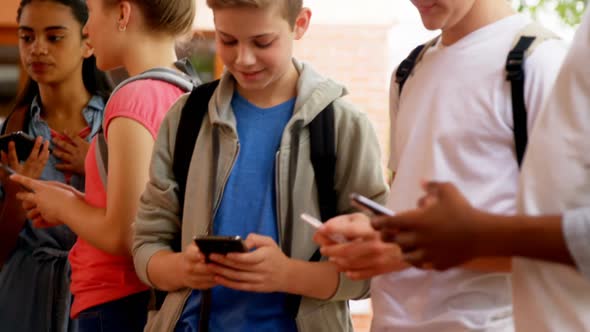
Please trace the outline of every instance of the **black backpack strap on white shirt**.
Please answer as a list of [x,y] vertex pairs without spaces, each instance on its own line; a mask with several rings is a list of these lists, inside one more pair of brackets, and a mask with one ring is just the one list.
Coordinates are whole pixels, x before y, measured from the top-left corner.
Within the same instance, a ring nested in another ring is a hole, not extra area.
[[408,79],[411,75],[416,65],[422,58],[428,49],[433,46],[438,42],[439,37],[435,37],[435,38],[431,40],[424,44],[417,46],[408,56],[408,57],[401,62],[396,71],[396,82],[398,85],[398,93],[401,97],[402,89]]
[[528,129],[527,110],[525,100],[525,60],[534,50],[541,43],[549,39],[558,39],[557,35],[541,26],[536,23],[532,23],[525,26],[517,35],[513,47],[507,56],[505,69],[506,71],[506,78],[510,83],[511,87],[513,130],[516,158],[519,167],[521,166],[528,142]]
[[528,139],[527,118],[527,114],[524,96],[525,74],[524,65],[525,53],[532,44],[536,37],[532,36],[521,36],[516,45],[509,53],[506,62],[507,79],[511,85],[513,125],[513,130],[517,162],[520,168],[523,159],[527,144]]

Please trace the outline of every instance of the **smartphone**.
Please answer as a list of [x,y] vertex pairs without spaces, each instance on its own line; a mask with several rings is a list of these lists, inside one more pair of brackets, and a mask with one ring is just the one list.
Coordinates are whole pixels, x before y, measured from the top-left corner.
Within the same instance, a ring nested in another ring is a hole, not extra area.
[[[315,229],[317,230],[321,225],[322,227],[322,222],[316,218],[306,213],[304,213],[300,215],[301,219],[308,223],[310,225]],[[348,242],[347,241],[346,237],[341,234],[331,234],[330,233],[329,238],[335,242],[340,243]]]
[[21,131],[16,131],[18,132],[14,132],[0,136],[0,149],[6,153],[8,153],[8,146],[9,142],[14,141],[15,143],[16,151],[19,162],[20,161],[26,160],[29,156],[34,146],[35,142],[35,138]]
[[207,256],[212,253],[216,253],[225,255],[231,252],[247,252],[248,250],[244,242],[240,236],[202,236],[200,237],[195,237],[194,240],[200,251]]
[[[1,168],[6,172],[7,172],[9,176],[13,174],[17,174],[16,171],[7,165],[4,165],[6,164],[0,162],[0,168]],[[30,188],[23,186],[25,185],[20,185],[21,188],[26,191],[31,192],[35,192]]]
[[377,216],[381,215],[388,216],[393,216],[395,213],[391,210],[379,204],[368,198],[356,193],[352,193],[350,197],[352,205],[357,208],[363,211],[368,212],[372,214]]

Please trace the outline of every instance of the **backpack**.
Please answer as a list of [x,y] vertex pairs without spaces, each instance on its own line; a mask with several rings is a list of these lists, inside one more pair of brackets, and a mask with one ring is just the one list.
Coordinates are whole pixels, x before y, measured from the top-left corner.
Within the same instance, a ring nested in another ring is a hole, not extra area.
[[21,131],[25,130],[28,126],[30,121],[30,114],[27,107],[20,107],[13,110],[7,117],[3,123],[0,130],[0,135],[3,135],[7,133],[13,133],[11,132]]
[[[310,157],[315,176],[322,222],[337,215],[337,194],[334,188],[335,184],[334,178],[336,161],[335,134],[334,125],[334,109],[331,102],[327,107],[314,118],[309,125],[310,135]],[[178,195],[180,216],[178,220],[182,221],[187,178],[194,149],[204,117],[208,111],[209,101],[218,85],[219,80],[197,86],[189,96],[186,103],[182,109],[179,124],[176,135],[176,143],[173,158],[173,173],[178,184]],[[209,291],[203,291],[200,321],[204,323],[200,327],[199,331],[207,331],[207,327],[211,297]],[[287,310],[295,316],[298,310],[301,298],[297,295],[288,294],[286,301]],[[167,293],[157,291],[155,307],[160,308]],[[173,241],[172,247],[176,252],[181,250],[180,238],[178,235]],[[321,255],[318,249],[308,261],[319,261]]]
[[[506,78],[511,84],[512,111],[514,127],[513,129],[517,163],[520,169],[525,152],[528,138],[527,121],[527,114],[524,95],[525,72],[524,67],[525,58],[530,55],[539,44],[549,39],[558,39],[557,35],[541,26],[535,23],[530,23],[517,34],[513,47],[507,56],[505,70],[506,68]],[[399,89],[398,94],[400,97],[405,83],[410,77],[415,66],[422,58],[428,49],[437,43],[439,36],[430,41],[415,48],[406,59],[401,62],[396,72],[396,83],[398,83]]]
[[[146,71],[138,75],[129,78],[123,81],[112,91],[111,95],[126,85],[137,80],[150,79],[163,81],[174,85],[186,92],[192,91],[194,87],[200,83],[198,76],[188,59],[183,59],[176,62],[175,65],[182,73],[168,68],[154,68]],[[105,189],[107,188],[108,160],[108,148],[103,129],[101,129],[97,134],[95,153],[97,164],[98,172]]]

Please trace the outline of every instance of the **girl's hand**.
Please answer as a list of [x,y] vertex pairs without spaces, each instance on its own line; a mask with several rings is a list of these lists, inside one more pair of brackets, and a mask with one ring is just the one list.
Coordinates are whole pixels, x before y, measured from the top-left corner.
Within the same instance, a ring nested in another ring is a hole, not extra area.
[[[42,137],[40,136],[35,139],[34,145],[29,156],[25,162],[21,164],[16,153],[16,146],[14,142],[10,142],[8,146],[8,153],[0,150],[0,156],[2,163],[9,166],[17,173],[30,178],[36,179],[40,178],[49,157],[49,141],[44,141]],[[3,183],[7,183],[6,180],[7,175],[3,171],[1,174]]]
[[53,140],[55,148],[53,154],[63,162],[56,165],[57,169],[63,172],[66,171],[76,173],[82,175],[85,173],[84,163],[90,145],[87,141],[76,135],[71,135],[67,133],[64,134],[70,139],[64,139],[58,138]]
[[250,234],[244,242],[249,250],[256,249],[247,253],[230,253],[226,255],[216,254],[210,254],[209,258],[212,263],[208,264],[210,268],[215,274],[215,281],[220,285],[237,290],[255,292],[261,292],[265,293],[274,292],[285,292],[288,288],[288,283],[292,281],[290,272],[290,259],[285,255],[272,238],[256,234]]
[[193,241],[191,242],[182,253],[179,264],[180,266],[179,271],[181,275],[182,282],[185,287],[202,290],[211,288],[217,285],[214,279],[214,274],[205,262],[205,256],[200,251]]
[[45,227],[54,226],[62,224],[61,214],[64,208],[67,208],[72,200],[78,200],[83,199],[83,195],[74,189],[56,181],[46,181],[36,180],[17,174],[10,176],[10,179],[27,189],[27,191],[22,191],[17,194],[17,198],[23,201],[23,207],[27,212],[27,218],[31,219],[34,224]]

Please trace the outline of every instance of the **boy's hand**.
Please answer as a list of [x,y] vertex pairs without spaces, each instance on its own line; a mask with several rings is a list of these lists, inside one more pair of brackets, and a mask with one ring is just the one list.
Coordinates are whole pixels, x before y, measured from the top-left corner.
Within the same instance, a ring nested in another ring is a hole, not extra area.
[[180,272],[182,276],[182,280],[185,287],[202,290],[212,288],[218,284],[214,281],[214,274],[205,262],[205,256],[200,251],[194,242],[191,242],[182,253],[180,260]]
[[86,141],[77,135],[72,135],[68,133],[65,133],[69,139],[62,139],[58,138],[53,140],[55,147],[53,154],[63,162],[56,165],[56,168],[61,171],[66,171],[84,175],[85,171],[84,164],[85,160],[90,144]]
[[216,254],[211,254],[209,258],[213,264],[209,264],[210,269],[216,273],[215,281],[223,286],[237,290],[255,292],[287,292],[289,282],[293,282],[291,278],[296,274],[290,274],[290,259],[285,255],[272,238],[256,234],[250,234],[244,242],[249,250],[256,249],[247,253],[230,253],[226,255]]
[[[397,245],[383,242],[379,233],[372,228],[368,217],[359,213],[335,217],[329,220],[316,232],[314,239],[321,247],[321,254],[329,257],[331,262],[337,265],[340,272],[345,272],[348,278],[355,280],[363,280],[381,274],[403,269],[408,266],[402,262],[401,251]],[[335,243],[329,239],[328,234],[341,234],[350,241],[344,243]]]
[[424,184],[425,194],[418,203],[418,209],[398,214],[392,217],[377,217],[372,222],[373,227],[380,230],[383,240],[396,243],[402,248],[405,260],[409,263],[418,267],[431,265],[436,269],[445,269],[462,264],[476,257],[478,252],[478,245],[483,244],[480,218],[481,214],[474,209],[454,185],[447,183],[430,182]]

